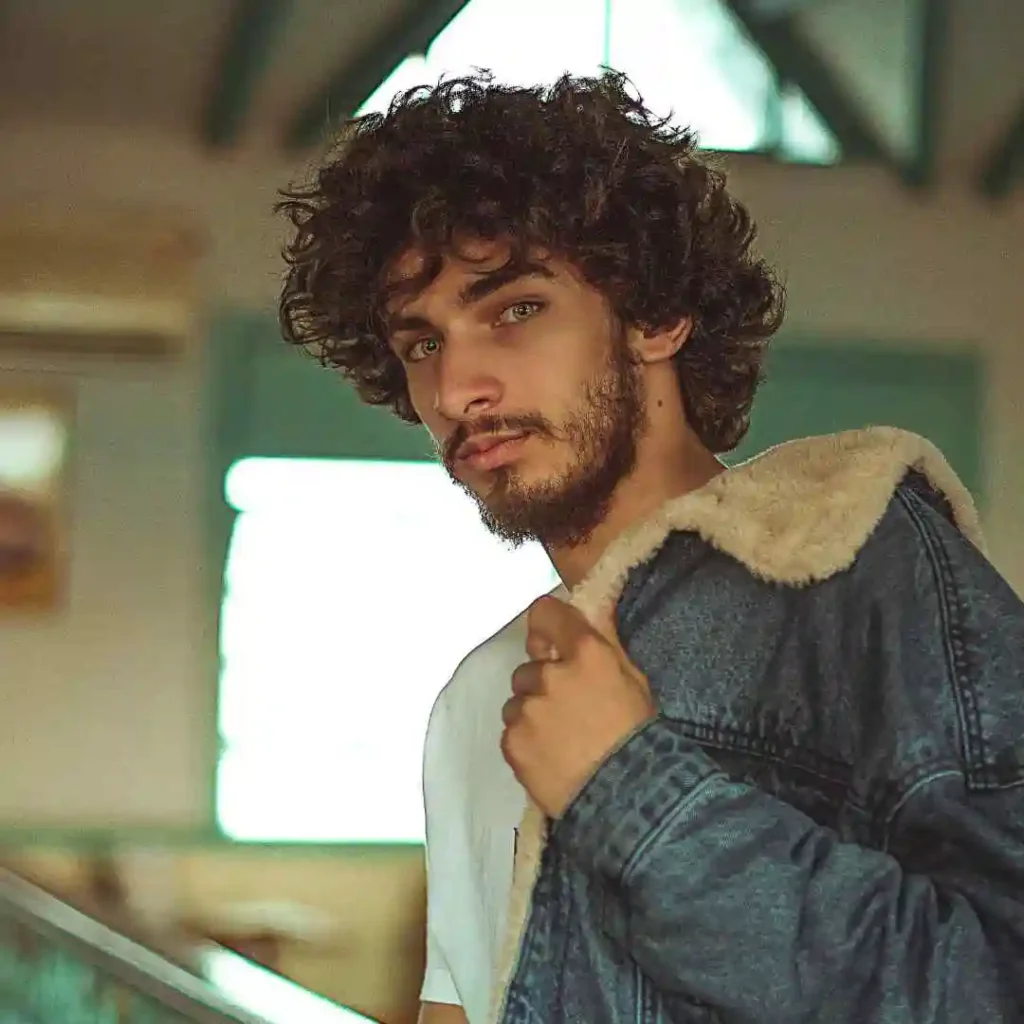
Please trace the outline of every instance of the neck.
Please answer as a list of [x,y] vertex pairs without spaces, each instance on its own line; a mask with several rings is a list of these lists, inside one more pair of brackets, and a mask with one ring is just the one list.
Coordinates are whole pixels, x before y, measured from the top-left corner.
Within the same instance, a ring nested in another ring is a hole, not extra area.
[[637,468],[618,485],[607,516],[583,543],[570,547],[550,547],[548,553],[564,585],[571,589],[584,579],[610,544],[623,532],[653,516],[668,501],[702,487],[726,468],[688,430],[684,436],[656,451],[639,451]]

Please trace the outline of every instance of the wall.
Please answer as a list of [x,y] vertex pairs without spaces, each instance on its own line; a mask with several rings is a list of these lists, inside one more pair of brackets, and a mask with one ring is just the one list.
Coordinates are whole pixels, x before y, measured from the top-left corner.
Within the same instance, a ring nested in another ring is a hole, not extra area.
[[0,369],[18,368],[26,380],[65,382],[73,395],[73,433],[69,483],[70,561],[60,607],[51,614],[0,618],[0,778],[1,824],[192,827],[208,819],[212,748],[210,674],[200,639],[211,630],[200,599],[205,542],[197,467],[202,464],[202,428],[197,413],[200,386],[198,358],[172,366],[98,361],[54,364],[0,356]]
[[827,342],[852,339],[946,348],[966,343],[975,344],[987,362],[986,429],[986,527],[993,558],[1017,589],[1024,592],[1024,552],[1018,522],[1024,503],[1024,462],[1019,456],[1024,439],[1024,347],[1021,343],[1024,324],[1018,297],[1024,274],[1024,197],[1000,207],[979,205],[971,196],[953,193],[929,199],[906,194],[880,170],[790,171],[785,168],[739,163],[733,184],[759,218],[768,250],[784,268],[790,289],[790,328]]

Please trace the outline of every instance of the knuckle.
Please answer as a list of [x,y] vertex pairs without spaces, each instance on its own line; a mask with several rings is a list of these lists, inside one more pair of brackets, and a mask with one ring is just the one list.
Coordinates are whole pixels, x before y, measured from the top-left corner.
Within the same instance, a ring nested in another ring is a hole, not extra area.
[[511,766],[515,766],[516,760],[510,735],[507,731],[503,733],[500,744],[501,753],[506,762]]
[[519,706],[518,698],[512,697],[505,702],[502,708],[502,721],[507,726],[511,726],[515,721],[518,716]]

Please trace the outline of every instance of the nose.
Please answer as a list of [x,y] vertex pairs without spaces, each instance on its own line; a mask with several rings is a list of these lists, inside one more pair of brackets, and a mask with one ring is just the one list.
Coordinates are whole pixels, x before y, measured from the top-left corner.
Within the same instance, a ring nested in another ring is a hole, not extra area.
[[482,346],[454,343],[449,339],[439,357],[434,404],[435,411],[450,421],[455,422],[463,420],[468,416],[485,414],[497,408],[502,399],[503,388],[493,369],[482,356]]

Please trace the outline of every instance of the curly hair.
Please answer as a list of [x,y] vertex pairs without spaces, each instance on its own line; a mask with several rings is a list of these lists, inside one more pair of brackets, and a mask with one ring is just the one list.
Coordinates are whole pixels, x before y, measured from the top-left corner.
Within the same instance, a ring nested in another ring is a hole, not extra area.
[[731,451],[745,435],[769,340],[783,321],[784,293],[771,268],[752,251],[757,231],[746,208],[726,191],[724,175],[699,157],[695,135],[652,115],[621,74],[608,71],[595,78],[564,76],[550,87],[509,87],[481,73],[412,89],[396,97],[386,112],[351,119],[340,143],[309,184],[282,191],[278,206],[295,229],[283,252],[288,268],[278,310],[284,337],[345,373],[366,403],[388,406],[406,422],[417,422],[400,362],[387,343],[384,313],[389,293],[388,272],[411,246],[426,257],[417,286],[426,286],[463,239],[505,240],[513,247],[513,259],[538,250],[563,258],[606,298],[620,322],[653,331],[692,317],[692,335],[674,358],[688,421],[703,444],[714,452]]

